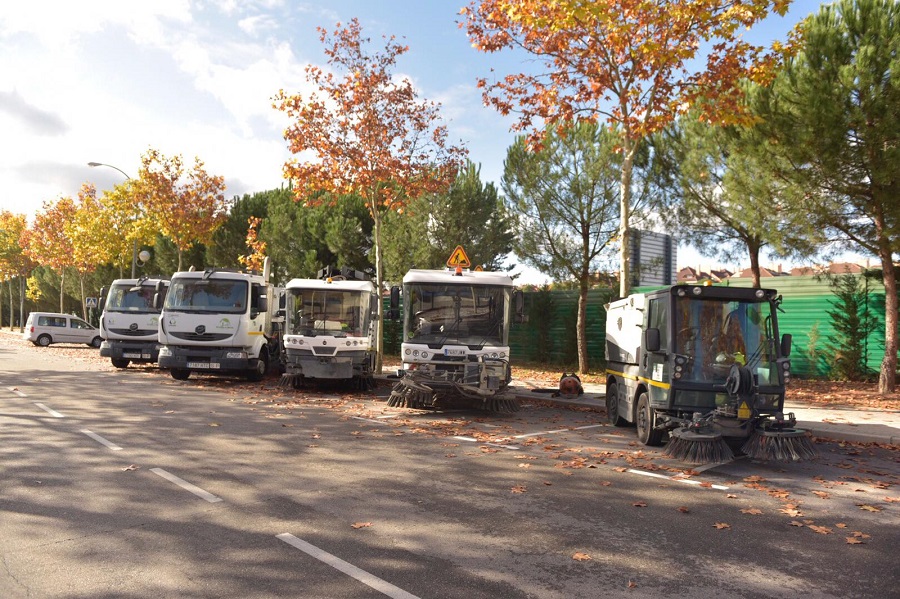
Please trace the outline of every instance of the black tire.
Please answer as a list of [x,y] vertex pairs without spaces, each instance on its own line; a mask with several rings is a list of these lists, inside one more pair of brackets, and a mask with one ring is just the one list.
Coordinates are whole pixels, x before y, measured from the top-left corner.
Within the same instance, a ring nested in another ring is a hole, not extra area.
[[191,371],[187,369],[174,368],[169,371],[173,379],[181,381],[187,380],[189,378]]
[[651,408],[647,392],[642,392],[638,398],[637,409],[635,420],[637,431],[637,435],[640,442],[648,446],[658,446],[662,444],[663,435],[663,431],[655,429],[656,419],[655,411]]
[[629,422],[621,416],[617,392],[617,385],[615,382],[611,382],[607,387],[606,403],[607,417],[609,423],[615,426],[620,427],[628,426]]
[[253,369],[249,370],[247,376],[247,380],[251,382],[259,382],[263,380],[267,373],[269,364],[268,357],[264,349],[256,362]]
[[36,340],[36,344],[42,347],[47,347],[53,342],[50,336],[45,334],[41,334]]
[[102,341],[101,337],[97,336],[88,344],[91,347],[96,348],[100,348],[102,343]]
[[120,369],[124,369],[128,367],[130,360],[122,358],[111,358],[111,362],[113,366]]

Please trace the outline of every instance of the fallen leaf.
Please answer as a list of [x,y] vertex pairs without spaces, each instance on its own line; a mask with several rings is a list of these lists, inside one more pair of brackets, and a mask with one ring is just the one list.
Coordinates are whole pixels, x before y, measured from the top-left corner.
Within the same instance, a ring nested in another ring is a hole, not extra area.
[[212,427],[219,427],[220,425],[219,423],[213,422],[214,423],[209,423],[209,426]]
[[624,467],[617,467],[613,469],[618,472],[627,472],[628,469]]
[[834,525],[837,526],[835,527],[842,529],[846,528],[848,526],[844,523],[838,523]]
[[635,507],[645,507],[648,505],[644,502],[636,502],[632,504]]
[[855,537],[846,537],[846,543],[849,544],[862,544],[865,542]]
[[757,482],[764,482],[767,480],[766,479],[762,477],[757,475],[753,475],[742,479],[746,482],[756,483]]
[[882,511],[882,508],[875,506],[864,504],[857,504],[860,508],[862,510],[873,512],[878,512]]
[[140,467],[136,465],[130,465],[121,469],[124,471],[131,471],[136,470]]
[[511,491],[512,493],[519,494],[525,493],[527,490],[525,486],[523,485],[517,485],[513,487],[512,486]]
[[526,469],[531,467],[531,464],[527,463],[521,463],[517,465],[520,468],[526,468]]
[[741,512],[746,514],[753,515],[758,515],[763,513],[762,510],[755,508],[746,508],[741,510]]
[[830,498],[830,494],[826,492],[820,491],[812,491],[813,494],[816,495],[821,498],[825,499]]
[[790,525],[792,526],[799,527],[803,527],[804,525],[803,523],[796,521],[791,521]]
[[822,526],[811,525],[807,527],[817,533],[826,535],[832,533],[832,530],[830,528]]
[[637,586],[638,585],[634,582],[635,581],[629,580],[627,585],[629,589],[630,588],[636,588]]
[[373,526],[371,522],[357,522],[351,525],[351,527],[355,529],[365,528]]
[[853,533],[852,531],[852,535],[857,538],[870,538],[870,535],[858,531],[854,531]]
[[543,481],[543,484],[548,486],[552,486],[553,483],[548,481]]
[[690,512],[689,508],[685,506],[680,506],[678,509],[678,511],[685,514]]
[[580,552],[576,552],[571,558],[577,561],[587,561],[592,560],[592,557],[588,554]]
[[726,494],[726,498],[730,499],[734,499],[738,497],[737,495],[733,494]]
[[720,530],[725,529],[729,529],[730,525],[726,523],[718,522],[714,524],[714,527]]

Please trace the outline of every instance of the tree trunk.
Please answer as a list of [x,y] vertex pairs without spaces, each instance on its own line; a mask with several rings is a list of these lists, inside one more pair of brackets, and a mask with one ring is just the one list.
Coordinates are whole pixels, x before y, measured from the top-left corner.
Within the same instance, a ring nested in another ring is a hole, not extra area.
[[896,382],[898,342],[898,302],[896,272],[892,259],[892,253],[886,243],[882,243],[879,254],[882,262],[883,274],[883,282],[885,290],[885,351],[880,370],[879,381],[879,391],[882,395],[895,392]]
[[64,290],[65,272],[65,268],[62,268],[60,272],[60,307],[59,312],[62,313],[64,312]]
[[177,268],[176,270],[180,272],[182,269],[182,251],[179,247],[177,251],[178,257],[178,261]]
[[86,302],[84,287],[84,273],[79,273],[80,281],[81,301],[83,316],[83,320],[88,321]]
[[627,131],[623,136],[623,152],[624,158],[620,180],[620,249],[619,253],[620,263],[620,297],[627,297],[630,291],[629,243],[630,235],[630,207],[632,174],[634,157],[633,141],[628,138]]
[[753,288],[757,289],[761,288],[761,274],[759,262],[759,247],[754,247],[748,244],[748,250],[750,262],[752,285]]
[[25,305],[26,281],[24,275],[20,275],[19,280],[19,297],[20,301],[19,314],[19,324],[20,332],[24,332],[24,325],[25,319],[24,315]]
[[577,314],[577,333],[576,337],[578,358],[579,372],[586,375],[589,371],[589,364],[587,348],[586,327],[587,302],[588,290],[588,282],[586,277],[582,277],[579,288],[579,294]]
[[372,197],[370,204],[374,224],[373,231],[373,239],[375,250],[376,284],[377,290],[377,319],[376,342],[376,357],[375,370],[376,374],[381,374],[383,365],[383,352],[384,344],[383,340],[384,322],[382,289],[383,285],[383,266],[381,236],[381,213],[378,211],[376,199]]

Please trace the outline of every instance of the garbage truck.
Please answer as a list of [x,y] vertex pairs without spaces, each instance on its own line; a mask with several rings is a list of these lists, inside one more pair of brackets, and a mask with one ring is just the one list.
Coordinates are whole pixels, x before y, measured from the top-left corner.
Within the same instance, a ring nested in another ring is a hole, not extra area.
[[[387,404],[394,406],[425,409],[463,407],[506,412],[518,410],[518,402],[503,395],[511,381],[509,334],[512,321],[524,311],[521,292],[515,290],[513,281],[507,274],[465,269],[453,259],[460,256],[468,266],[467,257],[458,246],[448,263],[448,270],[411,269],[407,272],[402,281],[403,340],[401,346],[402,369],[397,372],[401,378],[393,388]],[[398,316],[400,304],[400,287],[391,289],[391,316]]]
[[100,333],[101,339],[100,356],[110,358],[113,367],[122,369],[127,368],[130,363],[152,363],[157,361],[159,352],[158,329],[160,310],[154,306],[154,297],[158,292],[164,297],[169,284],[168,279],[141,277],[128,279],[117,279],[101,290],[100,303],[103,309],[100,320]]
[[267,258],[263,272],[213,268],[177,272],[171,277],[168,294],[156,294],[155,304],[162,308],[158,334],[160,368],[167,369],[175,380],[187,380],[192,372],[211,374],[239,374],[251,381],[261,381],[271,366],[280,365],[283,317],[274,315],[278,307],[278,291],[269,281],[269,262]]
[[791,378],[791,335],[779,335],[777,315],[783,298],[774,290],[705,285],[680,284],[646,293],[636,293],[606,305],[606,406],[609,422],[617,426],[635,425],[638,440],[647,446],[658,446],[667,441],[666,455],[691,462],[724,462],[733,458],[735,448],[754,458],[792,461],[813,457],[816,452],[807,432],[796,428],[794,414],[784,414],[785,390]]
[[340,380],[352,382],[362,390],[374,389],[374,374],[377,352],[376,345],[377,303],[380,298],[375,285],[365,273],[349,268],[326,267],[318,271],[316,279],[292,279],[285,287],[285,331],[283,337],[285,369],[281,382],[282,386],[301,387],[306,380]]

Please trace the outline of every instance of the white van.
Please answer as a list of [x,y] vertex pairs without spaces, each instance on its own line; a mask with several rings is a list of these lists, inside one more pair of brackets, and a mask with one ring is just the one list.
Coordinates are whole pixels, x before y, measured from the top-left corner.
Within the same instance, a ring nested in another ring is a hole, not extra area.
[[52,343],[83,343],[93,347],[99,348],[102,341],[99,330],[77,316],[61,313],[31,312],[28,317],[22,338],[44,348]]

